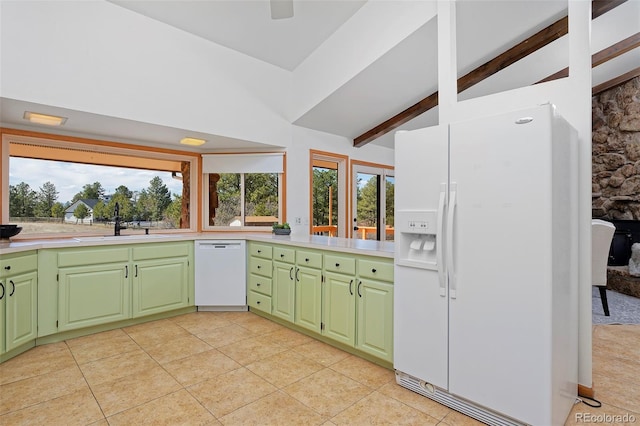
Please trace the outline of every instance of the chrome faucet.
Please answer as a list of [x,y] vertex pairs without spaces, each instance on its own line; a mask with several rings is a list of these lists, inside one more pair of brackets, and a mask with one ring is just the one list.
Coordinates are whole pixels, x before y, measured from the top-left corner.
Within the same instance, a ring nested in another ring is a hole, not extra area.
[[120,230],[123,229],[127,229],[127,227],[125,226],[121,226],[121,219],[119,215],[119,205],[116,201],[115,205],[114,214],[114,219],[115,223],[114,228],[114,236],[120,236]]

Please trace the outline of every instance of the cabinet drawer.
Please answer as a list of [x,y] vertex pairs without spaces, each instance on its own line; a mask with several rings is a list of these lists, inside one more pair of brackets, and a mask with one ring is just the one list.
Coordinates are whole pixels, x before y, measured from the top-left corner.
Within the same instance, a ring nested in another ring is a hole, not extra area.
[[249,255],[252,256],[268,259],[272,259],[272,247],[268,245],[259,244],[255,243],[249,243]]
[[0,260],[0,277],[25,273],[26,272],[37,270],[37,254],[22,254],[18,256],[4,258]]
[[313,268],[320,269],[322,268],[322,254],[320,253],[301,250],[297,250],[296,255],[298,264],[306,266]]
[[394,273],[393,263],[379,260],[370,260],[358,259],[358,275],[363,278],[370,278],[383,281],[393,282],[393,271]]
[[119,247],[95,249],[87,248],[80,250],[66,250],[58,253],[58,267],[81,266],[86,265],[103,264],[129,261],[129,247]]
[[272,291],[272,279],[257,275],[251,274],[249,278],[249,290],[258,292],[266,295],[271,297]]
[[295,250],[291,248],[288,248],[277,246],[273,248],[273,259],[279,261],[290,263],[295,263]]
[[259,292],[250,291],[248,295],[248,304],[251,309],[256,309],[271,314],[271,297],[258,293]]
[[344,257],[342,256],[328,255],[324,254],[325,270],[335,272],[346,274],[355,274],[356,269],[356,265],[355,258]]
[[189,255],[189,245],[193,243],[171,243],[149,244],[133,246],[133,252],[132,256],[134,261],[143,260],[176,257],[185,257]]
[[249,272],[252,274],[256,274],[270,278],[272,277],[272,262],[273,261],[255,257],[251,257],[249,261]]

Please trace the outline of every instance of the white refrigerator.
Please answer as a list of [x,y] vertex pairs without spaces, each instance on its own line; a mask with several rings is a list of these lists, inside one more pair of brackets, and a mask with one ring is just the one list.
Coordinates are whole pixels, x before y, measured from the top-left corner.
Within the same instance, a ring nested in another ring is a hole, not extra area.
[[489,424],[561,425],[565,422],[577,394],[577,339],[578,329],[577,296],[577,135],[549,104],[525,110],[463,122],[397,133],[395,141],[395,215],[396,239],[394,305],[394,365],[397,383]]

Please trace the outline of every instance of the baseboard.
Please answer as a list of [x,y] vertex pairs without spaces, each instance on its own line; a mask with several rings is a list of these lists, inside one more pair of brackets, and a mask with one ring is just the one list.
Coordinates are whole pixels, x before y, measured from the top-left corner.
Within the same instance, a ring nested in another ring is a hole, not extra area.
[[584,397],[590,398],[594,398],[595,397],[595,393],[593,387],[589,387],[582,385],[578,384],[578,395]]

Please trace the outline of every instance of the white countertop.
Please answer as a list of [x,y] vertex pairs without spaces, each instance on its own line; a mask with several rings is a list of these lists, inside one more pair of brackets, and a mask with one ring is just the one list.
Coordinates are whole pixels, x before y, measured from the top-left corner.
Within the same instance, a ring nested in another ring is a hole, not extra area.
[[241,239],[249,241],[260,241],[300,247],[329,250],[382,257],[394,258],[394,242],[387,242],[308,235],[297,235],[283,236],[266,233],[249,233],[229,232],[217,233],[187,233],[179,234],[171,233],[163,234],[111,236],[93,236],[52,239],[5,241],[0,242],[0,255],[35,250],[58,248],[68,248],[90,246],[102,246],[122,244],[159,243],[174,241],[216,240],[228,240]]

